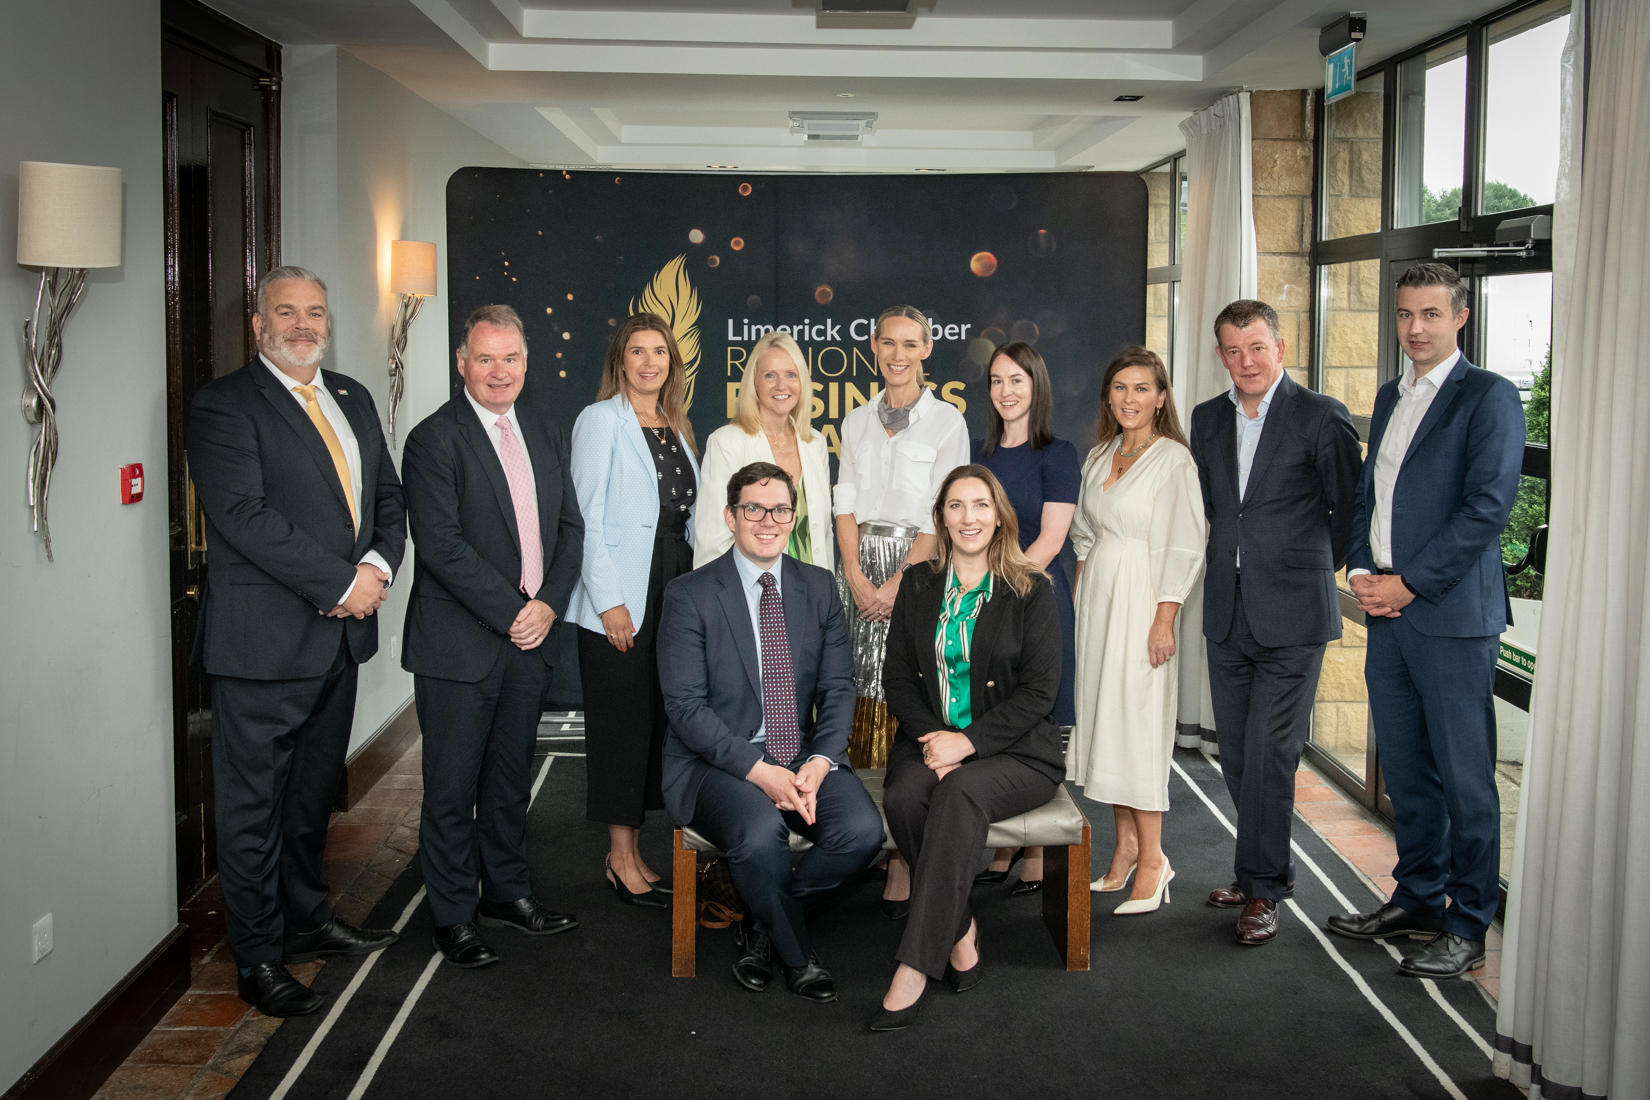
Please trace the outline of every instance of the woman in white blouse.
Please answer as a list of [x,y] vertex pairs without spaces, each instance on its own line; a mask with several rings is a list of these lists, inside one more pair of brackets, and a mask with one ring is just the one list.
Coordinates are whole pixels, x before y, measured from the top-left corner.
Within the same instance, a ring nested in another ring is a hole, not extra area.
[[1197,469],[1183,436],[1164,364],[1154,352],[1130,346],[1113,359],[1103,378],[1098,444],[1086,459],[1072,536],[1076,557],[1076,720],[1067,754],[1066,777],[1082,784],[1086,797],[1113,804],[1117,841],[1108,872],[1090,886],[1096,892],[1121,891],[1135,874],[1131,897],[1114,910],[1119,914],[1151,912],[1166,900],[1174,873],[1161,849],[1162,813],[1168,809],[1167,788],[1178,694],[1175,618],[1204,565],[1207,527]]
[[[809,413],[812,403],[811,377],[800,349],[790,335],[777,331],[764,335],[749,353],[733,419],[708,437],[701,467],[701,483],[719,500],[733,474],[752,462],[776,463],[790,474],[797,489],[796,521],[785,552],[803,561],[831,570],[834,558],[829,460],[825,438],[811,428]],[[694,568],[701,567],[723,555],[732,544],[732,536],[719,509],[705,508],[695,514]]]

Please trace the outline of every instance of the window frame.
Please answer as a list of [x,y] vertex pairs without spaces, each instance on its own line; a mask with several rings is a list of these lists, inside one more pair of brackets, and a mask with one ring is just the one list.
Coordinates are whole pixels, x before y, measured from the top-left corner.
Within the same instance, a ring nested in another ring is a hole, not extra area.
[[1178,289],[1181,281],[1184,253],[1183,225],[1180,215],[1180,198],[1185,177],[1186,150],[1182,150],[1160,159],[1136,171],[1142,179],[1166,165],[1169,165],[1171,214],[1170,223],[1171,264],[1146,268],[1146,285],[1168,284],[1168,321],[1166,366],[1170,372],[1172,387],[1181,381],[1174,375],[1176,344],[1175,334],[1178,310]]

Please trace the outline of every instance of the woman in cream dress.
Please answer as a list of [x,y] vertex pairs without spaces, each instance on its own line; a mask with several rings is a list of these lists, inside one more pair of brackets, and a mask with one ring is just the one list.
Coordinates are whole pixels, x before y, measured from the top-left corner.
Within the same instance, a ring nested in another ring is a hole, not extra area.
[[698,510],[695,521],[694,568],[700,568],[724,554],[732,546],[732,535],[723,519],[722,506],[730,477],[752,462],[772,462],[789,472],[797,489],[797,518],[785,553],[826,570],[833,569],[834,532],[828,451],[824,437],[810,427],[812,392],[808,368],[793,337],[777,331],[763,335],[749,354],[732,422],[714,431],[706,442],[701,474],[704,495],[716,505]]
[[1077,651],[1076,718],[1067,755],[1067,779],[1082,783],[1086,797],[1113,804],[1117,841],[1108,874],[1091,885],[1096,892],[1121,891],[1138,868],[1131,897],[1115,909],[1120,914],[1150,912],[1165,900],[1174,873],[1161,849],[1162,813],[1168,809],[1167,787],[1178,693],[1174,618],[1204,567],[1207,528],[1197,470],[1181,430],[1165,368],[1157,355],[1141,347],[1126,348],[1108,367],[1103,380],[1099,443],[1087,457],[1071,535],[1079,567],[1075,592]]

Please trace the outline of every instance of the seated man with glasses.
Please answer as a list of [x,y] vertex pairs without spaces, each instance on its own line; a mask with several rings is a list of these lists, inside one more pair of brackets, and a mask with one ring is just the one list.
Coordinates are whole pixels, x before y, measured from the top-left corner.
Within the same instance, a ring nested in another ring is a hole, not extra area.
[[[855,704],[849,631],[831,573],[784,554],[795,519],[795,487],[788,473],[775,464],[759,462],[744,466],[729,479],[724,517],[735,541],[728,553],[667,585],[659,623],[658,668],[669,724],[663,755],[663,794],[672,820],[691,826],[726,852],[734,884],[750,909],[733,972],[740,984],[760,993],[781,966],[790,991],[817,1003],[836,1000],[835,984],[810,945],[804,910],[862,872],[881,849],[884,835],[879,811],[848,763],[846,748]],[[814,845],[793,861],[787,838],[793,829]]]

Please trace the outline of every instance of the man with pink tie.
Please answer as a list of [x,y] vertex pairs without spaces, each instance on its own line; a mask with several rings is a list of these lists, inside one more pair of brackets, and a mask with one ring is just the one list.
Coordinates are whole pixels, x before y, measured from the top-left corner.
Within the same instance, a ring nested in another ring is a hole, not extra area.
[[499,961],[475,925],[512,928],[526,934],[547,935],[576,927],[574,916],[549,911],[532,893],[525,848],[530,766],[554,646],[545,644],[551,626],[565,612],[582,563],[583,524],[570,474],[568,441],[562,428],[515,402],[525,382],[527,353],[523,322],[509,306],[489,305],[476,309],[467,320],[455,363],[465,389],[412,430],[406,442],[402,468],[415,555],[413,586],[406,621],[403,667],[414,674],[416,706],[423,736],[424,795],[419,853],[439,951],[454,965],[471,969]]

